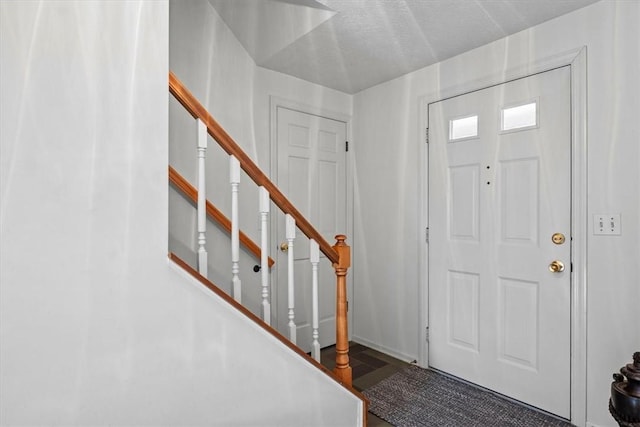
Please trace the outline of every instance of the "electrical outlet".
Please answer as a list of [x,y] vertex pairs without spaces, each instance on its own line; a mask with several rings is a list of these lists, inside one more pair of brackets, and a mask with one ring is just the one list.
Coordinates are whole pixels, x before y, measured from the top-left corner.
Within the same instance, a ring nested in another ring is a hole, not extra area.
[[621,214],[593,214],[593,225],[594,235],[621,235]]

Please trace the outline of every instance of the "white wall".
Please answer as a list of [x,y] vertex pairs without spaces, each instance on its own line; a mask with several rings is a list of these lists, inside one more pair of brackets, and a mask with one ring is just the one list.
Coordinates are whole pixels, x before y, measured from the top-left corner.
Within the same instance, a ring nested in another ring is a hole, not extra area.
[[[206,0],[170,2],[169,33],[169,67],[237,142],[255,159],[256,153],[252,125],[252,85],[255,65],[250,57],[217,15]],[[170,97],[170,130],[169,163],[193,185],[197,185],[197,161],[195,121],[175,99]],[[170,194],[169,237],[169,248],[195,267],[197,258],[196,219],[195,209],[172,190]],[[211,201],[229,217],[231,203],[229,181],[229,156],[209,137],[207,155],[207,199]],[[231,293],[231,260],[229,235],[208,221],[207,228],[207,249],[209,253],[209,278],[226,291]],[[258,235],[258,215],[257,192],[246,175],[242,174],[240,187],[241,203],[241,230],[251,236],[255,242]],[[253,272],[252,266],[260,263],[241,250],[241,277],[243,285],[243,301],[255,314],[259,313],[259,286],[260,275]]]
[[[309,106],[351,116],[352,112],[352,96],[276,72],[256,66],[252,59],[211,5],[205,0],[181,0],[170,2],[170,68],[264,172],[270,177],[270,98],[273,96]],[[196,183],[196,157],[194,125],[192,118],[172,99],[170,113],[170,164],[192,183]],[[178,197],[170,194],[170,249],[196,263],[195,211]],[[207,164],[207,198],[230,217],[230,191],[228,187],[228,158],[210,137]],[[216,232],[210,222],[208,226],[209,269],[215,282],[229,292],[230,268],[229,239],[225,233]],[[259,242],[258,199],[256,185],[243,172],[240,187],[240,229],[249,235],[255,242]],[[259,275],[250,270],[257,261],[243,254],[240,261],[243,290],[243,303],[255,313],[259,313]],[[285,265],[286,256],[274,250],[270,255],[276,259],[276,266]],[[272,296],[277,294],[276,274],[272,274]],[[271,236],[273,249],[284,238]],[[276,300],[272,298],[274,323]],[[276,207],[272,206],[270,215],[275,215]],[[286,331],[286,325],[281,325],[281,332]]]
[[410,358],[418,358],[418,338],[424,327],[417,322],[419,310],[418,249],[423,240],[423,232],[419,227],[419,146],[423,139],[418,107],[420,97],[432,94],[534,61],[584,46],[588,48],[588,224],[595,213],[622,213],[622,235],[614,237],[595,236],[588,234],[588,285],[587,422],[592,425],[614,426],[607,409],[611,374],[630,360],[633,352],[640,350],[640,334],[637,317],[640,294],[640,175],[640,131],[637,126],[640,113],[640,29],[640,3],[635,1],[612,1],[606,0],[531,29],[362,92],[354,97],[355,116],[354,129],[356,168],[355,220],[356,228],[354,338],[393,350]]
[[76,1],[0,2],[0,180],[0,425],[360,425],[360,403],[346,391],[167,262],[168,64],[169,4],[165,1],[93,2]]

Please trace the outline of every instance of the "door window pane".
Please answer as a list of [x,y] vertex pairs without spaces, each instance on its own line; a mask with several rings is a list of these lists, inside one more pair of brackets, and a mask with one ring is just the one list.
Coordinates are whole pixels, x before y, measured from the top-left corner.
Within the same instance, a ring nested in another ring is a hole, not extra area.
[[537,125],[537,102],[533,102],[517,106],[501,109],[501,130],[505,131],[536,127]]
[[453,119],[448,122],[450,123],[449,130],[449,140],[452,141],[469,138],[478,137],[478,115],[471,116],[457,119]]

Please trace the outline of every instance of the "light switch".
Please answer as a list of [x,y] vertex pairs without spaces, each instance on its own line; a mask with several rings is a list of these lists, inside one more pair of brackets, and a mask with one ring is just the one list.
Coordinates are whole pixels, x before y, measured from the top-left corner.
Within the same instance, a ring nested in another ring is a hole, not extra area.
[[621,235],[621,216],[618,212],[618,214],[593,214],[593,230],[594,235]]

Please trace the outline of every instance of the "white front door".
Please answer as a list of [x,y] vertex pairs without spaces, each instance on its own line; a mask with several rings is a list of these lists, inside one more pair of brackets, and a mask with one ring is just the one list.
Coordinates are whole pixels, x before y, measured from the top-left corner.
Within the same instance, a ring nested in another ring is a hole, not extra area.
[[[339,121],[301,112],[278,106],[276,111],[277,117],[277,186],[332,246],[335,242],[335,235],[346,233],[346,166],[345,162],[346,122]],[[311,265],[309,259],[309,240],[297,229],[294,243],[295,305],[295,322],[297,326],[297,345],[305,351],[310,351],[312,338],[311,297]],[[319,339],[321,347],[335,344],[336,276],[330,262],[321,254],[319,266]],[[288,336],[287,254],[280,251],[276,262],[277,278],[277,327],[280,332]],[[284,217],[279,215],[277,229],[277,240],[285,242]]]
[[429,364],[435,368],[566,418],[570,418],[570,343],[571,231],[570,74],[568,66],[430,104],[429,112]]

